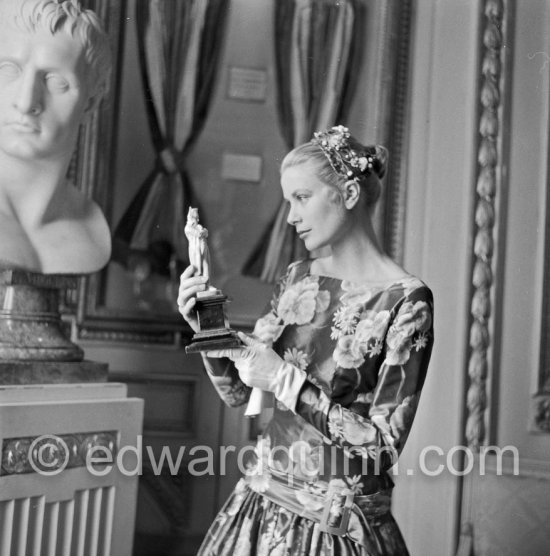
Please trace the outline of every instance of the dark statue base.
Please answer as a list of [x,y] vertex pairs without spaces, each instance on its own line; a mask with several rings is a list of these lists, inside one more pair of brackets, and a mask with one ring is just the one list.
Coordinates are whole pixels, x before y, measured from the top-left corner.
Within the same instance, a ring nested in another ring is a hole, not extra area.
[[83,350],[69,339],[59,311],[60,294],[63,289],[76,287],[78,275],[43,274],[13,269],[1,269],[0,274],[0,366],[0,385],[14,385],[107,382],[108,364],[85,360]]
[[227,300],[227,296],[223,295],[218,289],[212,291],[202,292],[197,296],[196,307],[200,331],[193,335],[191,344],[187,345],[185,349],[187,353],[194,353],[212,350],[236,348],[243,347],[243,343],[239,338],[236,331],[232,330],[229,326],[225,311],[225,304]]

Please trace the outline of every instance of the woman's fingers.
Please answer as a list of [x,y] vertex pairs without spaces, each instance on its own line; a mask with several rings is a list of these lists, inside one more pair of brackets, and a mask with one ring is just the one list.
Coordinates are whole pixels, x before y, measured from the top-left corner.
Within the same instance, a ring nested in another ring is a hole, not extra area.
[[180,292],[192,287],[200,286],[204,288],[206,284],[207,280],[204,276],[195,276],[185,279],[181,279],[179,289]]
[[190,277],[194,275],[196,271],[196,269],[193,265],[189,265],[183,272],[180,277],[180,280],[182,280]]
[[191,316],[193,315],[193,309],[196,303],[196,299],[193,297],[186,302],[181,304],[178,301],[178,309],[182,316],[187,319]]
[[198,324],[194,308],[196,303],[196,297],[197,293],[206,289],[206,279],[202,276],[196,274],[196,269],[191,265],[184,270],[180,277],[180,283],[177,300],[178,309],[180,313],[196,333],[198,330]]
[[203,282],[198,284],[190,285],[184,288],[180,288],[178,295],[177,302],[178,306],[180,307],[186,304],[189,299],[194,299],[197,293],[205,290],[205,285]]
[[241,340],[247,347],[257,345],[262,343],[258,340],[259,339],[252,336],[246,334],[240,331],[237,332],[238,336]]
[[219,358],[223,358],[225,357],[233,360],[237,359],[242,356],[242,349],[222,349],[220,350],[211,350],[206,352],[206,357]]

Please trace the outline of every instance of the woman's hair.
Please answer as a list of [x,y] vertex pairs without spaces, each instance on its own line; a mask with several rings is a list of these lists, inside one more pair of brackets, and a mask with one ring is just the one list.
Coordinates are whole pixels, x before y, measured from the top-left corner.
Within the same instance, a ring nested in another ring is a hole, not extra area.
[[316,133],[311,141],[302,144],[290,151],[284,158],[281,165],[281,172],[288,168],[306,163],[314,166],[319,179],[328,185],[336,188],[341,191],[349,180],[354,180],[359,184],[365,197],[366,206],[373,206],[379,198],[381,191],[381,180],[384,176],[386,171],[388,154],[386,149],[380,145],[366,146],[362,144],[349,134],[348,130],[342,126],[335,126],[329,130]]
[[77,39],[82,45],[84,57],[89,69],[88,84],[91,97],[105,94],[112,67],[112,56],[108,38],[103,28],[101,21],[93,11],[82,8],[78,0],[26,0],[22,1],[8,0],[0,0],[0,20],[5,21],[10,18],[13,23],[21,29],[28,32],[33,32],[38,28],[47,30],[53,35],[62,31]]

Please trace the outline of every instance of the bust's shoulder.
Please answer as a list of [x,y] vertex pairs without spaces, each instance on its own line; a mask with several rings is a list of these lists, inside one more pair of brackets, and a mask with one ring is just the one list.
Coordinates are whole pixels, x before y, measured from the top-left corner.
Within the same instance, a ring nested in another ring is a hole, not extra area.
[[[107,264],[111,254],[111,235],[109,226],[102,210],[97,203],[72,185],[67,188],[65,201],[58,206],[57,214],[44,226],[38,244],[51,256],[55,266],[69,268],[73,265],[80,268],[76,272],[92,272],[101,268]],[[46,245],[65,245],[64,249],[59,250],[48,249]]]

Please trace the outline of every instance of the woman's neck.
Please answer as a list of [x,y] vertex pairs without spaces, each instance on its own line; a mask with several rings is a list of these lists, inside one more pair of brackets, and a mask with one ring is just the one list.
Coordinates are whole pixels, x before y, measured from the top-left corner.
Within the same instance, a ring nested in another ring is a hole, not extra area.
[[315,260],[312,266],[312,272],[355,282],[384,282],[398,279],[406,276],[407,272],[394,262],[381,248],[377,240],[370,218],[364,218],[362,222],[358,222],[356,226],[352,226],[344,238],[331,246],[331,255]]

